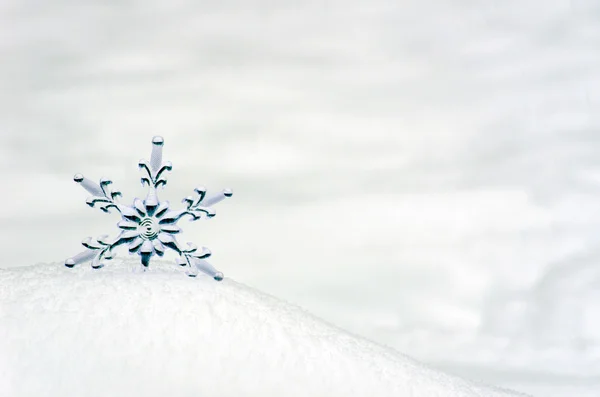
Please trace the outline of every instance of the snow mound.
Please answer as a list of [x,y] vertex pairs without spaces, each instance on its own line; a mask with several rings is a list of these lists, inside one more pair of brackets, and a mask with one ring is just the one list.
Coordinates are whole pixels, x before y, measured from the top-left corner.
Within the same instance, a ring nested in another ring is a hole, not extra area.
[[84,267],[71,270],[57,264],[5,269],[0,269],[0,396],[40,396],[128,396],[232,396],[328,396],[511,396],[515,393],[478,385],[428,368],[392,350],[354,336],[327,324],[298,308],[228,279],[218,283],[207,277],[189,278],[171,264],[153,262],[153,268],[145,272],[136,271],[138,264],[124,260],[97,271]]

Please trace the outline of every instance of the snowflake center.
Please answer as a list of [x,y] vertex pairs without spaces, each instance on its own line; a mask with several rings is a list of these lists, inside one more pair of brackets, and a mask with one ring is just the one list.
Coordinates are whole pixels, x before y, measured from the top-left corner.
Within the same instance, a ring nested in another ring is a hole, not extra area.
[[139,225],[138,229],[140,237],[145,240],[152,240],[156,238],[160,230],[158,224],[155,219],[150,217],[145,217],[147,218],[142,219]]

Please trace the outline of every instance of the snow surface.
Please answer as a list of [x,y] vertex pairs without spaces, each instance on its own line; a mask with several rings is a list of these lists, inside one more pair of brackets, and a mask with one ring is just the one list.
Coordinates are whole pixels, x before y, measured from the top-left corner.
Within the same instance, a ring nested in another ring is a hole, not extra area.
[[0,395],[13,397],[38,396],[76,397],[117,396],[212,396],[301,396],[322,397],[349,396],[484,397],[517,396],[510,392],[476,385],[428,368],[390,349],[351,335],[320,320],[301,309],[228,279],[218,283],[208,277],[188,278],[171,263],[156,261],[150,271],[142,272],[136,262],[130,260],[123,263],[112,263],[100,272],[85,267],[70,271],[59,264],[34,266],[0,270]]

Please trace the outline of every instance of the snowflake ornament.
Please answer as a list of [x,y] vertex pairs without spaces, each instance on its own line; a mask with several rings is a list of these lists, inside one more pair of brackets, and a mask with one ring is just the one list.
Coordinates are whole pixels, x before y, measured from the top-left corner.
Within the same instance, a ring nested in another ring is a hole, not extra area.
[[210,207],[224,199],[232,196],[232,190],[226,189],[216,194],[208,196],[205,188],[199,187],[195,189],[196,197],[189,196],[182,200],[186,207],[180,210],[171,210],[168,201],[160,201],[157,195],[157,189],[166,185],[166,173],[172,170],[172,163],[162,161],[163,137],[155,136],[152,141],[153,145],[150,162],[141,159],[138,166],[145,174],[141,179],[142,185],[149,187],[145,200],[135,198],[131,207],[117,202],[122,192],[111,190],[112,181],[102,178],[99,185],[80,174],[74,175],[74,181],[78,183],[92,195],[86,202],[91,207],[96,207],[107,213],[116,208],[122,218],[117,225],[121,232],[117,237],[111,238],[107,235],[94,239],[87,237],[82,243],[86,250],[66,260],[65,265],[71,268],[79,264],[90,261],[92,268],[98,269],[104,266],[103,261],[114,258],[113,249],[127,243],[130,254],[137,253],[141,258],[141,264],[147,268],[153,255],[163,256],[167,247],[178,254],[177,264],[188,268],[188,276],[196,276],[200,270],[220,282],[223,278],[223,274],[215,269],[206,259],[212,254],[205,246],[200,251],[193,243],[187,243],[187,247],[181,247],[175,236],[181,232],[176,222],[188,214],[192,221],[215,216],[215,211]]

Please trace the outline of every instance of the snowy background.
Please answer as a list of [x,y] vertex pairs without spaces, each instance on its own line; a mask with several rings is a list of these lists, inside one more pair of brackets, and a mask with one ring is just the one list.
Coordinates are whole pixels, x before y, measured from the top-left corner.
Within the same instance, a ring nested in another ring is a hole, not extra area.
[[235,197],[217,207],[217,218],[201,223],[181,223],[187,240],[212,248],[214,265],[229,277],[302,306],[326,320],[450,372],[546,396],[597,395],[600,388],[600,247],[600,213],[598,206],[600,186],[600,3],[590,0],[469,0],[273,1],[172,1],[86,2],[0,1],[0,170],[3,180],[0,215],[3,267],[61,261],[79,251],[81,238],[116,232],[117,216],[90,209],[83,203],[88,194],[71,180],[77,171],[93,179],[110,176],[128,200],[143,194],[136,165],[139,158],[148,158],[153,134],[165,137],[164,159],[173,161],[174,169],[162,197],[176,203],[200,183],[212,189],[233,188]]

